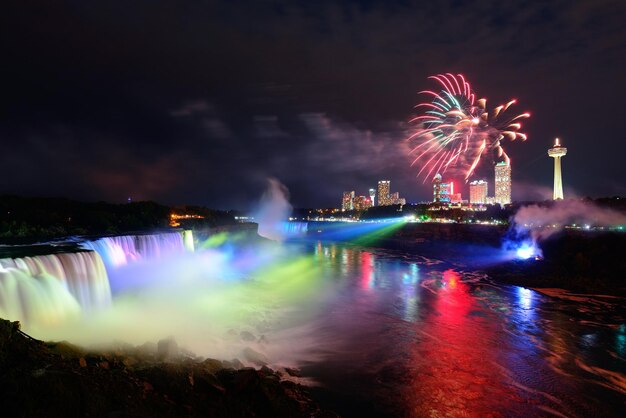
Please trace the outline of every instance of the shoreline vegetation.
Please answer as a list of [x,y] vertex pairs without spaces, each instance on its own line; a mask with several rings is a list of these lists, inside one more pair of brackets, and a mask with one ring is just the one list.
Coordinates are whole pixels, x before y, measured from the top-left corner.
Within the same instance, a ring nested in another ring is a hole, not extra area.
[[235,225],[235,212],[228,212],[197,206],[166,206],[152,201],[132,202],[117,204],[102,202],[82,202],[64,198],[31,198],[15,196],[0,195],[0,243],[11,245],[25,245],[40,241],[44,241],[73,236],[88,236],[119,235],[133,233],[140,231],[151,231],[170,228],[171,214],[176,213],[182,215],[193,214],[197,217],[180,220],[180,227],[188,229],[207,228]]

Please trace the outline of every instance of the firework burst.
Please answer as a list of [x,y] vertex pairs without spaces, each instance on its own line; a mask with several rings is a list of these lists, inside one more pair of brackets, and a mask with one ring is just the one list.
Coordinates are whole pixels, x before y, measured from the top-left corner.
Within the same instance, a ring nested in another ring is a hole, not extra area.
[[527,136],[521,132],[521,120],[530,117],[529,112],[510,116],[509,108],[516,103],[515,99],[494,108],[491,112],[487,111],[486,98],[476,99],[476,95],[463,75],[447,73],[428,77],[438,83],[438,91],[426,90],[418,93],[428,98],[425,102],[417,104],[415,108],[423,112],[411,120],[417,127],[415,131],[408,139],[411,143],[410,155],[414,156],[412,164],[421,166],[417,176],[424,175],[424,181],[437,173],[445,173],[450,167],[456,167],[465,172],[465,181],[469,178],[476,168],[482,156],[491,151],[496,153],[499,159],[509,163],[509,156],[504,152],[501,142],[506,138],[512,141],[517,139],[526,140]]

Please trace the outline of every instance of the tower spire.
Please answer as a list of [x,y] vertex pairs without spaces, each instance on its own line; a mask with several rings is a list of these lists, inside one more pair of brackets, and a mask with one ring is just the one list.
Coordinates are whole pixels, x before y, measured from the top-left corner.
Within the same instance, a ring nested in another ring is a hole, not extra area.
[[567,154],[567,148],[561,146],[560,143],[559,138],[556,138],[554,146],[548,150],[548,155],[554,159],[554,183],[553,200],[563,199],[562,177],[561,170],[561,158]]

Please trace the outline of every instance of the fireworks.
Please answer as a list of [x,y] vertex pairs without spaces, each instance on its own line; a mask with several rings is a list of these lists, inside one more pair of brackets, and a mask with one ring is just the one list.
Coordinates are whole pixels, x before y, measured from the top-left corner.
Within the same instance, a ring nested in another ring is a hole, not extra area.
[[437,173],[443,173],[451,167],[457,167],[464,171],[466,180],[472,175],[482,156],[489,151],[496,152],[498,157],[508,164],[510,160],[502,148],[501,141],[506,138],[510,140],[526,140],[527,136],[523,133],[519,132],[522,126],[520,120],[530,117],[529,112],[510,117],[507,111],[516,101],[515,99],[496,107],[489,113],[486,108],[486,98],[476,99],[475,93],[462,74],[455,75],[448,73],[429,77],[437,82],[440,88],[439,92],[428,90],[418,93],[428,96],[428,101],[415,105],[416,109],[423,110],[422,114],[414,118],[409,122],[417,124],[417,129],[408,139],[412,144],[410,155],[415,156],[412,165],[420,164],[421,168],[416,176],[424,175],[424,181]]

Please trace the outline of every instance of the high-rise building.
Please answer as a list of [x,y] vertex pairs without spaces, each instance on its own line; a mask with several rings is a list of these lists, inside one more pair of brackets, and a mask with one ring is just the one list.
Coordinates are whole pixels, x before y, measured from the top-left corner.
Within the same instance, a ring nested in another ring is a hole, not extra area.
[[454,186],[452,181],[448,182],[443,182],[441,174],[437,174],[433,179],[433,202],[438,203],[451,203],[451,197],[454,193]]
[[548,150],[548,155],[554,159],[554,181],[553,200],[563,199],[562,177],[561,172],[561,158],[567,154],[567,148],[561,146],[558,139],[556,137],[554,146]]
[[390,204],[393,205],[405,205],[406,203],[406,199],[400,197],[399,192],[395,192],[390,195]]
[[439,202],[441,185],[442,181],[442,177],[440,174],[436,174],[433,179],[433,202],[437,203]]
[[372,188],[370,189],[369,190],[369,195],[371,203],[371,206],[375,206],[376,190]]
[[391,204],[390,199],[390,180],[380,180],[378,183],[378,206],[387,206]]
[[511,167],[510,162],[503,162],[496,163],[495,170],[495,203],[502,205],[511,203]]
[[354,199],[354,209],[357,210],[364,210],[372,206],[369,196],[365,196],[361,195],[360,196],[356,196]]
[[484,180],[475,180],[470,183],[469,187],[470,199],[470,204],[487,204],[488,187],[488,183]]
[[354,204],[355,192],[353,191],[345,191],[343,192],[342,205],[342,211],[349,211],[354,209]]

